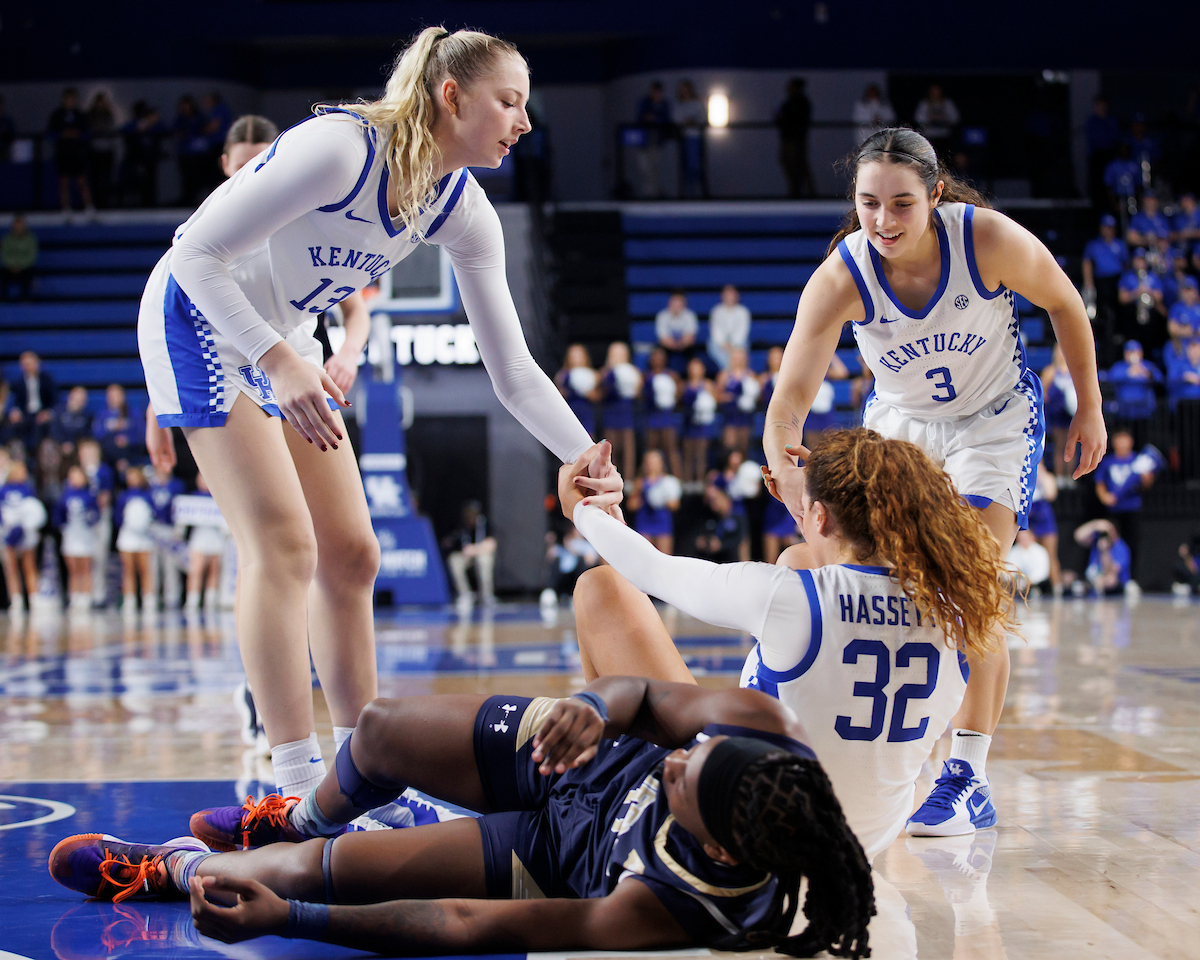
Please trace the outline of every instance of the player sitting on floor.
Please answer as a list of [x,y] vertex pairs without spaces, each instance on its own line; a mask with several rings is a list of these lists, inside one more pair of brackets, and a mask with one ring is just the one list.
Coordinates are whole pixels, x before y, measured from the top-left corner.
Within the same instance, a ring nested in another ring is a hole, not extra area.
[[[998,550],[979,512],[958,496],[948,475],[914,444],[859,428],[826,432],[808,456],[797,517],[807,542],[784,551],[776,565],[754,562],[714,564],[701,559],[664,556],[615,519],[587,503],[589,451],[559,472],[559,495],[564,511],[608,564],[582,576],[575,592],[576,627],[584,677],[633,674],[674,682],[696,682],[647,595],[658,597],[685,613],[712,624],[752,634],[758,640],[743,668],[741,684],[776,696],[798,715],[869,858],[874,858],[897,838],[911,812],[921,768],[963,700],[969,659],[986,655],[999,627],[1009,629],[1013,590]],[[908,832],[934,836],[960,835],[995,824],[981,753],[946,762],[944,780],[951,789],[936,821]],[[800,551],[809,569],[790,569]]]
[[[227,853],[127,843],[101,834],[63,839],[49,857],[52,877],[70,888],[101,899],[188,894],[199,932],[229,942],[270,934],[313,939],[380,952],[414,954],[664,948],[701,944],[727,949],[771,948],[804,957],[826,949],[839,956],[868,957],[867,923],[875,910],[870,868],[792,711],[773,698],[752,690],[711,690],[638,678],[606,676],[569,699],[446,695],[373,701],[323,782],[302,800],[279,801],[255,826],[251,841],[304,840]],[[341,833],[353,818],[398,796],[408,785],[483,812],[484,816],[391,831]],[[805,877],[807,928],[788,937]]]

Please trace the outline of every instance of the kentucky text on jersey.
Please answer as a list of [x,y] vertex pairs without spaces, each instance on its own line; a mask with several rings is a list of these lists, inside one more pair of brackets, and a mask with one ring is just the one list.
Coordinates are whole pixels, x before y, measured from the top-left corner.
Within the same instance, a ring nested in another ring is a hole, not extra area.
[[[942,333],[922,338],[900,345],[898,354],[897,349],[890,349],[878,358],[880,363],[893,372],[897,372],[912,360],[935,353],[956,352],[972,355],[987,342],[987,338],[973,334],[962,334],[958,330],[948,334]],[[890,321],[882,320],[884,324]]]
[[307,247],[313,267],[330,266],[364,270],[376,279],[386,273],[390,266],[390,261],[383,254],[369,253],[347,248],[343,255],[343,248],[336,246],[329,246],[323,259],[322,251],[324,246]]
[[838,598],[842,622],[909,627],[914,626],[936,625],[932,617],[923,618],[915,603],[904,596],[880,595],[871,595],[869,603],[867,596],[838,593]]

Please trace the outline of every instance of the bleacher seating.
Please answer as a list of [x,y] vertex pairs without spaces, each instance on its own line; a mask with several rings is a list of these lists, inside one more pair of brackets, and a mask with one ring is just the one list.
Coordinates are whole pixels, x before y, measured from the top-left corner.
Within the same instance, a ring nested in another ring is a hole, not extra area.
[[[9,381],[17,375],[17,360],[22,350],[34,350],[62,389],[77,385],[98,389],[115,382],[131,390],[131,403],[144,405],[144,378],[137,348],[136,329],[139,301],[149,272],[171,242],[177,218],[169,218],[152,222],[33,225],[41,249],[33,303],[0,305],[0,370]],[[93,402],[102,403],[102,393],[93,389]]]
[[[786,342],[793,325],[798,295],[824,256],[829,240],[838,228],[842,216],[839,212],[797,214],[781,207],[778,213],[764,212],[761,207],[742,214],[734,210],[714,215],[697,206],[692,213],[625,210],[622,215],[623,245],[631,343],[636,355],[644,356],[655,343],[653,317],[665,306],[671,290],[679,286],[687,291],[689,306],[701,319],[698,341],[705,342],[709,331],[705,318],[719,299],[722,286],[735,283],[753,317],[750,364],[754,370],[764,370],[769,347]],[[1045,312],[1018,295],[1017,304],[1030,367],[1039,372],[1051,361],[1052,347],[1044,345],[1049,331]],[[849,329],[843,335],[838,354],[853,378],[862,371]]]

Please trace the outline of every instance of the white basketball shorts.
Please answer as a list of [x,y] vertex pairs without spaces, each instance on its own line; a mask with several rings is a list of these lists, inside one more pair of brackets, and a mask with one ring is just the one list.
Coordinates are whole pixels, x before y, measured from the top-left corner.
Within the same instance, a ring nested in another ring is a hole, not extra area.
[[[209,324],[169,273],[169,257],[164,257],[153,270],[142,297],[138,323],[138,344],[150,400],[160,426],[199,427],[222,426],[239,393],[246,396],[273,417],[281,415],[268,377]],[[285,339],[304,359],[318,367],[322,366],[322,347],[313,335],[316,319],[288,333]],[[331,408],[338,406],[330,399]]]
[[951,476],[960,494],[974,506],[982,508],[994,502],[1012,509],[1022,530],[1028,527],[1028,516],[1044,445],[1045,424],[1040,379],[1028,370],[1016,387],[971,416],[959,419],[931,420],[912,417],[871,395],[864,412],[863,425],[889,438],[908,440],[920,447]]

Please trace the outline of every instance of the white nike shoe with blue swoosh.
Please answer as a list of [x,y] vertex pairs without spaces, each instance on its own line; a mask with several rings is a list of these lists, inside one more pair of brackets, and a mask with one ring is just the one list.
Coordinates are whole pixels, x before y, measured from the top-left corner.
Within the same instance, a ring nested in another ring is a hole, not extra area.
[[926,800],[907,822],[905,830],[911,836],[956,836],[974,833],[976,829],[985,829],[995,825],[997,816],[991,797],[990,784],[986,776],[976,776],[969,762],[953,758],[944,762],[942,772]]

